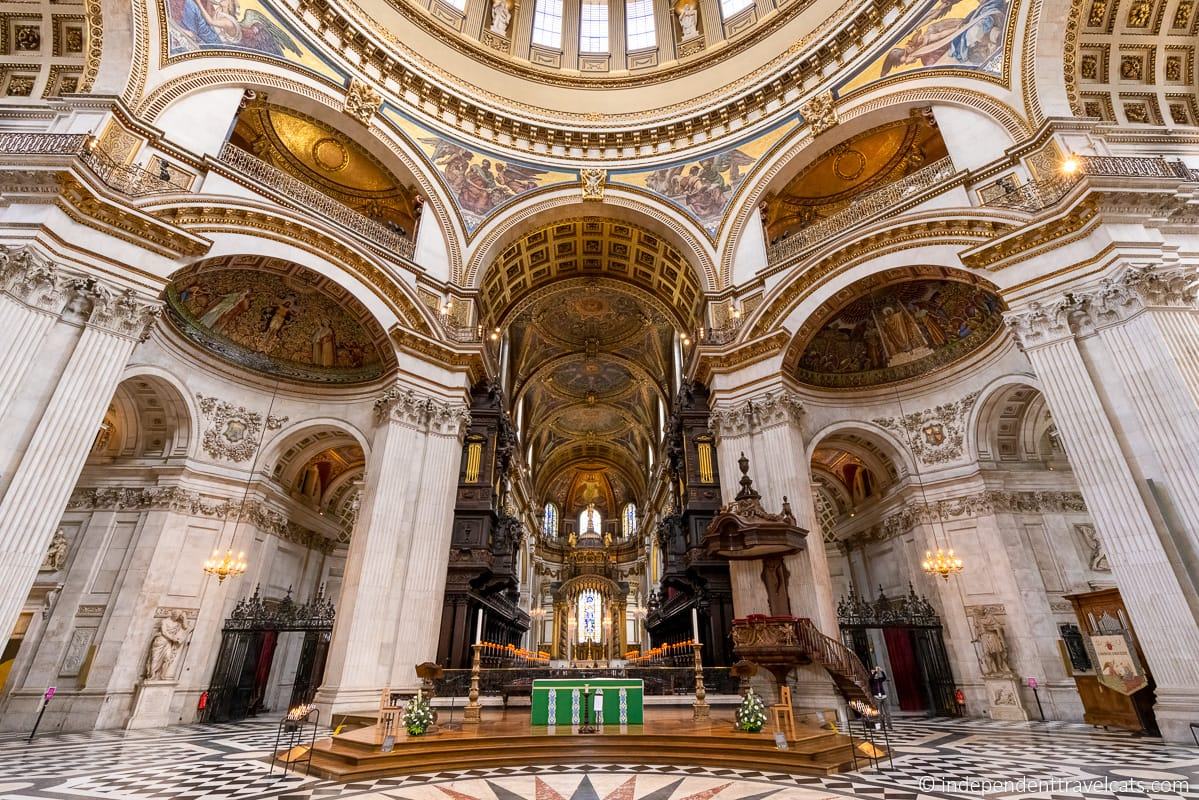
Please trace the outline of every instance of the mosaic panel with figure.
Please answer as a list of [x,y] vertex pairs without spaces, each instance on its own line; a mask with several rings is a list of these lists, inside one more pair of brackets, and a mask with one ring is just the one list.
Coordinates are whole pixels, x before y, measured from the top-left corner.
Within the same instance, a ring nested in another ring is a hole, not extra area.
[[914,25],[898,37],[887,52],[881,55],[839,89],[838,94],[843,95],[878,80],[894,75],[933,68],[952,68],[979,71],[998,76],[1002,74],[1004,67],[1005,44],[1011,7],[1010,0],[935,0]]
[[911,280],[876,289],[861,296],[831,316],[806,343],[796,369],[800,378],[811,385],[839,388],[869,386],[913,378],[962,357],[990,339],[1002,324],[1002,303],[994,294],[974,284],[945,280]]
[[241,366],[280,377],[328,383],[344,383],[371,380],[380,377],[385,366],[375,336],[371,336],[356,313],[358,302],[329,297],[318,285],[323,279],[313,274],[281,275],[240,269],[218,269],[181,276],[167,288],[168,315],[189,339]]

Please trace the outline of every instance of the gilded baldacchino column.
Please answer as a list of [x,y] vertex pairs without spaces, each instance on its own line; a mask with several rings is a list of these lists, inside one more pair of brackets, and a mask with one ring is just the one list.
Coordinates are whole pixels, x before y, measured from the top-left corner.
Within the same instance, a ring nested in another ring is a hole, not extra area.
[[82,324],[81,333],[0,504],[0,638],[7,639],[31,587],[46,550],[134,346],[145,337],[159,310],[158,301],[87,278],[70,278],[60,285],[66,304],[64,317]]
[[[412,666],[436,656],[436,608],[408,606],[409,579],[415,597],[424,598],[432,589],[428,574],[439,574],[444,582],[448,563],[456,469],[461,451],[460,436],[470,418],[465,406],[426,396],[397,383],[375,403],[377,425],[372,441],[361,507],[351,541],[324,681],[315,702],[334,711],[369,708],[377,704],[383,687],[415,685],[416,674],[402,674],[401,662],[412,673]],[[422,624],[432,629],[430,636],[414,638],[413,624]]]
[[[1170,541],[1170,530],[1159,530],[1145,500],[1151,495],[1136,477],[1169,474],[1155,462],[1170,458],[1170,448],[1157,452],[1137,442],[1139,433],[1130,430],[1132,421],[1105,407],[1104,396],[1122,395],[1121,375],[1084,356],[1077,333],[1088,334],[1087,347],[1103,344],[1103,337],[1094,335],[1090,306],[1095,300],[1073,294],[1007,312],[1007,322],[1018,338],[1042,384],[1045,396],[1070,458],[1080,488],[1106,550],[1113,574],[1156,683],[1155,716],[1164,737],[1177,741],[1189,741],[1188,723],[1199,717],[1199,625],[1187,596],[1194,591],[1185,575],[1178,573],[1162,541]],[[1161,369],[1162,352],[1151,352],[1161,341],[1150,338],[1127,356],[1138,355],[1145,365],[1143,375],[1156,373],[1163,380],[1171,371]],[[1135,415],[1143,417],[1146,398],[1139,399]]]

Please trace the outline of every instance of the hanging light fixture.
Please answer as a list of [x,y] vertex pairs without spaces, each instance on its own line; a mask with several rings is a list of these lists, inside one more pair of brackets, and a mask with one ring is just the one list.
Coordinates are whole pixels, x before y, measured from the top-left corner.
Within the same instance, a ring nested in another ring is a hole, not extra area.
[[[219,585],[226,579],[243,575],[248,569],[244,551],[239,551],[235,556],[231,547],[221,554],[219,546],[202,565],[203,572],[217,578]],[[237,509],[231,543],[234,538],[248,499],[248,495],[271,417],[279,389],[279,381],[276,380],[267,413],[263,421],[262,430],[255,448],[254,456],[244,488],[242,500]],[[223,539],[224,523],[221,530]]]

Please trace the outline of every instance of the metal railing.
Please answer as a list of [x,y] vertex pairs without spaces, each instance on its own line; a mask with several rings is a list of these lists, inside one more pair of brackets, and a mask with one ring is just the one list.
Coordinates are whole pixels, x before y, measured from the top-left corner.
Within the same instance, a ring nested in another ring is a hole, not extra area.
[[222,149],[219,158],[222,163],[255,182],[283,196],[297,204],[301,210],[316,212],[338,225],[351,231],[391,251],[398,256],[411,260],[414,254],[415,242],[413,238],[406,236],[362,214],[233,144],[227,142]]
[[[568,678],[582,680],[597,678],[617,678],[643,681],[645,696],[692,696],[696,690],[695,671],[692,666],[673,667],[638,667],[594,669],[524,668],[499,668],[479,669],[479,696],[497,696],[505,699],[516,696],[528,696],[533,680],[547,678]],[[470,690],[472,670],[468,669],[444,670],[441,677],[433,681],[435,695],[439,697],[466,697]],[[703,683],[708,693],[736,695],[739,691],[739,679],[731,674],[728,667],[703,667]]]
[[0,155],[56,155],[77,157],[109,188],[131,197],[139,197],[157,194],[189,192],[189,187],[174,182],[167,173],[158,173],[137,165],[123,164],[116,161],[106,152],[96,145],[94,138],[89,134],[21,133],[0,133]]
[[878,189],[854,199],[849,205],[835,213],[789,235],[770,245],[768,249],[768,263],[778,264],[835,234],[839,233],[880,214],[898,204],[939,186],[956,173],[950,158],[946,157],[930,164],[908,175]]
[[1077,156],[1077,168],[1072,174],[1055,176],[1039,181],[1031,181],[985,203],[985,207],[1012,209],[1035,213],[1055,205],[1085,177],[1146,178],[1179,179],[1190,181],[1199,180],[1199,170],[1191,169],[1180,161],[1171,161],[1158,157],[1100,156]]

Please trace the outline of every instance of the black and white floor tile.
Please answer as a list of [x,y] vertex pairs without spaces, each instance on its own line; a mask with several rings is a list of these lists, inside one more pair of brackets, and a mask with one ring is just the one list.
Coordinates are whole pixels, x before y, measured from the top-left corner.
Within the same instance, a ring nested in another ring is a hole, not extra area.
[[1001,723],[982,720],[904,720],[898,720],[890,737],[894,760],[829,777],[803,777],[772,772],[701,767],[669,768],[633,764],[611,765],[573,764],[471,770],[465,758],[462,770],[342,784],[270,770],[261,757],[270,752],[276,731],[271,723],[251,722],[235,725],[192,726],[150,731],[49,735],[28,743],[22,735],[0,735],[0,800],[320,800],[327,798],[367,800],[817,800],[863,797],[875,800],[943,800],[990,797],[1018,800],[1199,800],[1199,749],[1068,723]]

